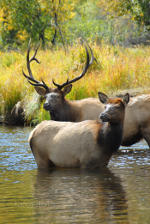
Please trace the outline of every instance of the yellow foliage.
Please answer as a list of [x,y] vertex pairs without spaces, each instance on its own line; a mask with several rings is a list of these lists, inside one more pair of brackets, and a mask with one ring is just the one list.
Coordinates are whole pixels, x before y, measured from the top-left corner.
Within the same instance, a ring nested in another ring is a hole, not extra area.
[[140,15],[142,17],[145,15],[141,12]]
[[17,33],[17,38],[21,40],[21,41],[25,41],[27,39],[28,35],[26,31],[25,30],[23,31],[21,33],[21,31]]
[[0,10],[0,19],[2,17],[3,19],[4,15],[4,9],[2,7]]
[[62,21],[66,21],[64,20],[72,18],[75,14],[73,11],[75,6],[75,4],[77,1],[78,0],[70,1],[66,0],[59,2],[61,1],[57,0],[53,1],[53,3],[49,1],[41,0],[39,0],[40,5],[42,10],[48,14],[52,14],[53,17],[55,12],[56,13],[59,15],[59,19]]
[[8,24],[7,26],[8,30],[12,30],[13,29],[13,25],[12,24]]
[[0,22],[5,22],[7,20],[5,18],[1,17],[0,18]]
[[98,6],[99,7],[104,9],[107,14],[108,14],[108,11],[111,15],[115,15],[116,17],[116,13],[118,16],[121,16],[125,14],[123,13],[127,14],[129,13],[125,5],[126,5],[126,0],[122,1],[116,0],[111,1],[113,0],[99,0],[97,4]]
[[0,22],[5,22],[6,20],[5,11],[2,7],[0,10]]
[[[97,46],[96,44],[92,43],[90,45],[97,60],[97,63],[94,63],[88,71],[84,78],[73,84],[73,88],[71,92],[67,97],[70,99],[79,99],[92,96],[93,97],[97,97],[97,91],[103,91],[109,94],[115,94],[116,90],[118,92],[125,89],[132,89],[140,87],[148,91],[150,86],[150,77],[149,73],[150,69],[149,63],[150,59],[150,47],[125,48],[106,45]],[[38,80],[44,80],[48,86],[53,87],[52,80],[53,79],[58,83],[64,83],[68,77],[70,79],[77,76],[81,73],[86,60],[85,57],[85,49],[79,45],[76,45],[69,48],[67,54],[61,49],[55,50],[56,51],[47,50],[43,51],[39,50],[37,57],[41,63],[38,64],[34,61],[31,66],[34,77]],[[28,102],[32,91],[35,92],[34,87],[29,84],[22,74],[22,67],[27,75],[26,60],[26,52],[22,54],[16,52],[6,53],[0,52],[0,68],[1,72],[0,77],[0,95],[3,103],[0,107],[6,107],[9,102],[16,103],[18,97],[24,99]],[[31,50],[31,57],[34,52]]]

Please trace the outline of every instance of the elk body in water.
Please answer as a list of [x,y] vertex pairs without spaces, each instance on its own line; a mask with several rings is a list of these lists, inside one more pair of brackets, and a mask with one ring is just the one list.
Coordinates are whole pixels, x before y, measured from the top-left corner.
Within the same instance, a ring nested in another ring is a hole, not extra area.
[[105,110],[100,115],[101,122],[97,120],[88,120],[80,122],[66,122],[48,121],[44,121],[39,124],[35,128],[31,133],[29,137],[29,143],[37,164],[39,168],[47,169],[53,166],[64,167],[95,168],[101,168],[107,166],[108,163],[113,153],[116,152],[120,145],[122,140],[123,126],[125,111],[125,107],[129,100],[129,94],[126,94],[123,99],[119,98],[109,98],[103,93],[99,92],[99,98],[101,102],[105,104]]

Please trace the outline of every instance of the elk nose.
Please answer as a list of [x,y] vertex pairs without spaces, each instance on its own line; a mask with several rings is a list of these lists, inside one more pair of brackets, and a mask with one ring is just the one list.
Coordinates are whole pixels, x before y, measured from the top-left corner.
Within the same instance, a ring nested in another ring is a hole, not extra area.
[[106,113],[101,113],[99,118],[104,122],[108,122],[109,120],[109,115]]
[[48,103],[44,103],[43,107],[44,107],[45,110],[49,110],[49,104]]

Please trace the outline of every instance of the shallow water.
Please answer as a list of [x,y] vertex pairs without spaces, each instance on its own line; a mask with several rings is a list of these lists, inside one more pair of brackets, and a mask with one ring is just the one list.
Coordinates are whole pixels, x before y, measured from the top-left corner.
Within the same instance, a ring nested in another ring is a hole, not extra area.
[[113,156],[106,171],[102,173],[89,171],[82,171],[78,169],[56,169],[48,173],[38,172],[37,167],[27,142],[28,136],[32,128],[14,128],[0,126],[0,223],[3,224],[17,223],[21,224],[28,223],[43,224],[47,223],[58,224],[65,224],[88,223],[93,224],[97,223],[110,224],[118,223],[125,224],[131,223],[132,224],[150,224],[150,151],[145,142],[141,142],[129,148],[121,147],[120,152]]

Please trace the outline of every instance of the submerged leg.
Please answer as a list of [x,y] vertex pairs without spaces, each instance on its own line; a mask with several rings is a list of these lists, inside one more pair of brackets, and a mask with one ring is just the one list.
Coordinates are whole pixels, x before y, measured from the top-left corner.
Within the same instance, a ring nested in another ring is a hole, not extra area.
[[40,156],[42,155],[38,153],[38,149],[37,151],[32,150],[34,157],[38,167],[38,169],[43,169],[48,170],[56,166],[55,165],[55,164],[45,156]]
[[150,127],[145,127],[147,128],[142,129],[142,134],[144,139],[147,143],[150,149]]
[[35,159],[38,167],[38,169],[43,170],[50,170],[50,169],[55,167],[55,165],[52,161],[48,160],[43,160],[38,158],[38,160]]

